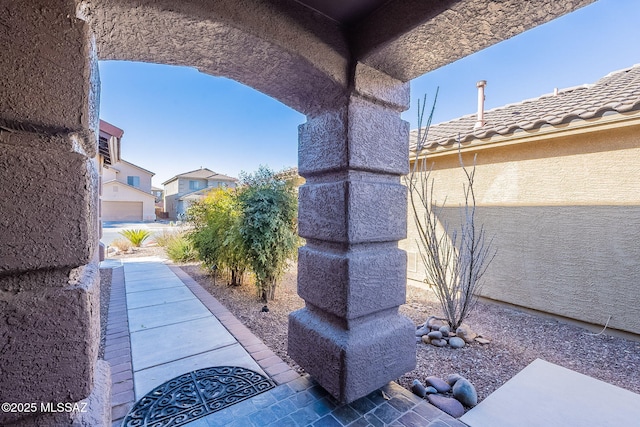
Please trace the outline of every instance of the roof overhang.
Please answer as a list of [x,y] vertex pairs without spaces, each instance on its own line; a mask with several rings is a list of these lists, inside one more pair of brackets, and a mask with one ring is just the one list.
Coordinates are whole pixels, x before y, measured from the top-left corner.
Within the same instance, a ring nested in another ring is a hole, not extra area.
[[[434,158],[468,152],[476,152],[482,150],[554,139],[586,134],[609,131],[636,126],[640,126],[640,109],[631,112],[607,114],[603,116],[585,120],[576,120],[556,126],[548,125],[532,130],[520,130],[508,135],[494,135],[488,138],[476,139],[463,143],[458,148],[458,144],[443,146],[438,145],[431,148],[422,150],[417,159]],[[416,152],[410,152],[410,161],[416,161]]]

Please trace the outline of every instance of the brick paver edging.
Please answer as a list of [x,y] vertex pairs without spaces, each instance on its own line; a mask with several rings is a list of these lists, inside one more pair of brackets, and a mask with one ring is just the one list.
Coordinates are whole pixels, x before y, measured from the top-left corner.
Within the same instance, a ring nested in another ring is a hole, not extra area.
[[112,427],[121,426],[122,421],[133,405],[135,401],[130,338],[129,331],[124,274],[124,266],[112,268],[111,290],[108,314],[104,360],[111,364],[111,378],[112,382],[111,395],[111,402]]
[[166,264],[222,324],[236,339],[256,362],[278,385],[290,382],[301,376],[296,372],[278,356],[272,351],[244,325],[224,306],[206,290],[185,272],[177,266],[168,263]]

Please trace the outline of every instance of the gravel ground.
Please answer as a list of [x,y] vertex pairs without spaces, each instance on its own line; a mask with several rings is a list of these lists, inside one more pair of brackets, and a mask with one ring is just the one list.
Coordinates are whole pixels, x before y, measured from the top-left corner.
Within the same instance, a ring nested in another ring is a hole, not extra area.
[[[407,389],[416,377],[423,381],[427,376],[434,375],[445,378],[448,374],[459,373],[469,379],[477,388],[479,400],[483,399],[511,378],[536,358],[540,358],[640,394],[640,342],[604,335],[595,336],[585,329],[495,304],[480,302],[467,322],[476,332],[490,339],[492,343],[485,345],[475,343],[462,349],[439,348],[421,343],[417,345],[417,368],[396,380]],[[296,295],[296,273],[294,267],[282,279],[276,292],[276,300],[269,303],[269,313],[260,312],[263,305],[258,301],[253,285],[247,284],[237,287],[230,287],[219,277],[216,282],[195,264],[181,266],[187,273],[208,290],[269,347],[298,372],[304,372],[287,354],[287,313],[304,306],[304,302]],[[441,316],[439,305],[431,291],[409,285],[407,292],[407,303],[400,308],[400,312],[412,319],[416,325],[423,323],[429,315]]]

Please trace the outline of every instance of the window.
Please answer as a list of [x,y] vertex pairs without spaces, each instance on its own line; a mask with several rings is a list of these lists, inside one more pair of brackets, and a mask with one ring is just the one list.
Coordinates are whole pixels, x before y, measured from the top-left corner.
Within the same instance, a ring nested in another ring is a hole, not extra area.
[[127,184],[134,187],[139,188],[140,186],[140,177],[138,176],[128,176],[127,179]]
[[203,188],[200,181],[191,180],[190,182],[189,180],[189,190],[198,190],[201,188]]

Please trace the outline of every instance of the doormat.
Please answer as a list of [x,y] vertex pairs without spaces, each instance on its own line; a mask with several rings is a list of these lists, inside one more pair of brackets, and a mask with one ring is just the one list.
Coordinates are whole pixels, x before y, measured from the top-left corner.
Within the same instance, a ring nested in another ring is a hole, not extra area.
[[254,371],[241,367],[224,366],[200,369],[174,378],[157,387],[137,401],[125,418],[122,425],[126,427],[141,427],[145,426],[164,427],[178,427],[274,388],[275,384],[268,378]]

